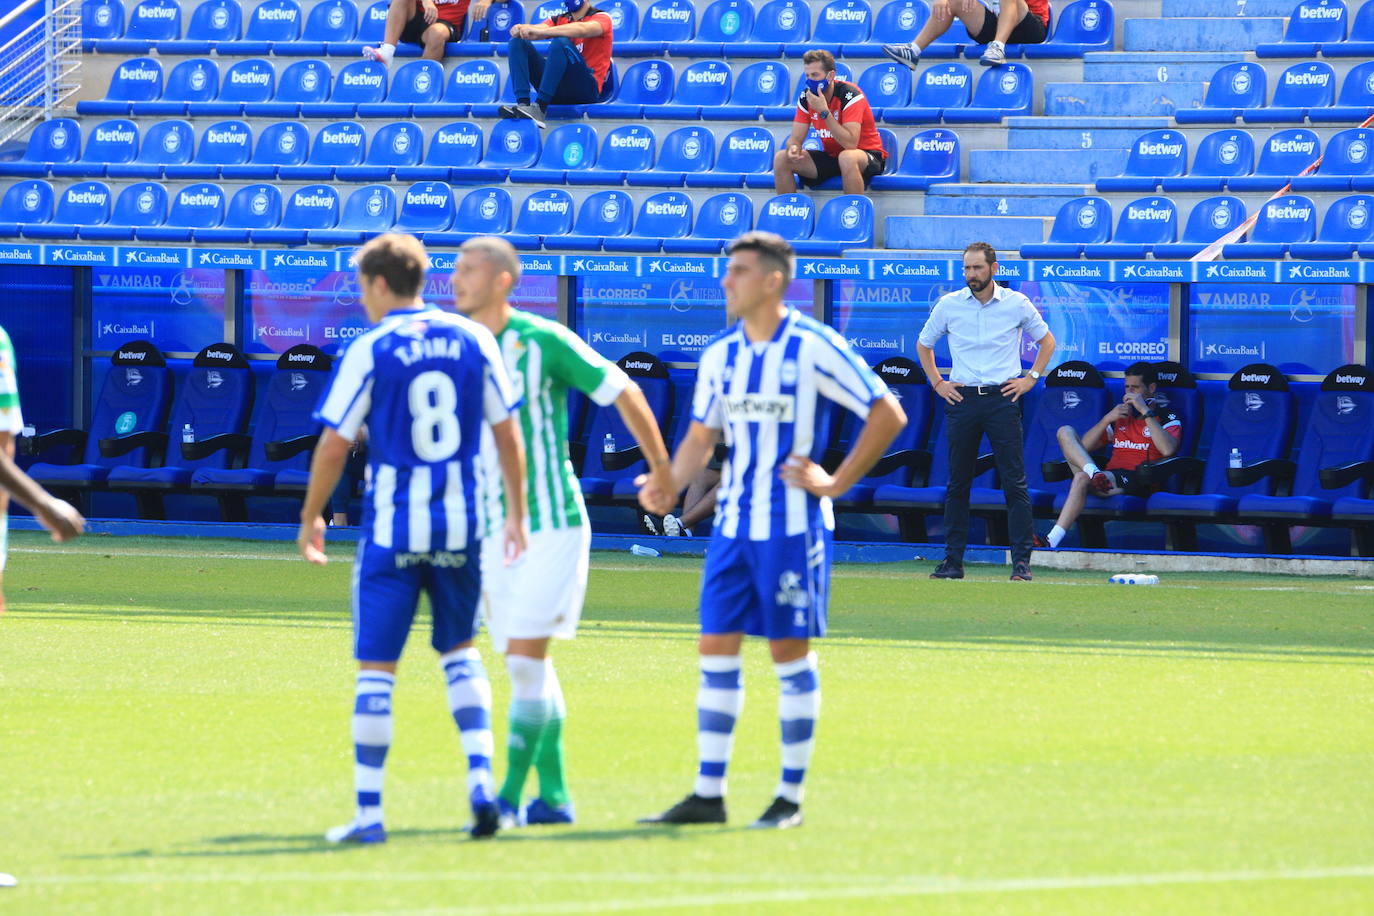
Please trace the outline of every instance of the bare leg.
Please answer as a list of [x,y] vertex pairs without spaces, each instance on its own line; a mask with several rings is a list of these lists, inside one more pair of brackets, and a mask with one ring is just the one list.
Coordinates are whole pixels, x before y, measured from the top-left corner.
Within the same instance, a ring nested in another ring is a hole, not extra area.
[[683,498],[683,512],[679,520],[683,526],[690,529],[714,514],[716,503],[716,497],[720,476],[719,471],[707,469],[691,482]]
[[998,17],[997,25],[996,40],[1005,45],[1016,27],[1029,12],[1027,4],[1022,0],[1002,0]]
[[395,46],[400,42],[401,35],[407,23],[414,17],[419,0],[393,0],[389,6],[387,20],[385,25],[383,43]]
[[863,169],[868,164],[868,153],[862,149],[841,151],[838,158],[842,180],[842,189],[844,193],[857,195],[865,192]]
[[450,35],[448,26],[441,22],[437,21],[424,32],[422,37],[423,43],[422,57],[429,60],[442,61],[445,55],[445,47]]
[[1066,460],[1075,473],[1080,473],[1087,464],[1091,463],[1091,457],[1085,449],[1079,436],[1071,426],[1066,425],[1060,427],[1057,431],[1057,441]]
[[1069,493],[1056,521],[1057,526],[1067,532],[1081,512],[1085,503],[1090,480],[1089,476],[1080,470],[1076,470],[1071,485]]

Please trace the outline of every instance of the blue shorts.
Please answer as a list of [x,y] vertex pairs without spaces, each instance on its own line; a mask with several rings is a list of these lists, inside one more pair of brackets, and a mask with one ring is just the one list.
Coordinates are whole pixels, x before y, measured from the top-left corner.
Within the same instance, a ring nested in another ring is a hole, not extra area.
[[802,534],[763,542],[712,535],[704,566],[700,610],[702,632],[706,634],[743,633],[774,639],[821,637],[825,632],[833,533],[823,528]]
[[431,643],[435,650],[442,653],[475,637],[478,628],[477,615],[481,593],[479,541],[473,541],[465,551],[418,554],[377,547],[366,537],[359,542],[353,580],[354,655],[359,661],[397,662],[408,637],[422,590],[429,595],[433,623]]

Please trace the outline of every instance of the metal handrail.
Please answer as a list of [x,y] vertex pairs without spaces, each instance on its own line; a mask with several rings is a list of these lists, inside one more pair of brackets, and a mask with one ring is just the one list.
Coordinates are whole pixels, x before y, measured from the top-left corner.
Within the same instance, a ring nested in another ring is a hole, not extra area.
[[26,0],[0,19],[0,29],[2,29],[21,14],[39,4],[44,2],[44,0]]
[[0,17],[0,29],[14,22],[19,16],[40,10],[43,16],[0,47],[0,113],[0,143],[20,134],[33,121],[52,117],[56,109],[80,89],[81,39],[80,0],[23,0]]

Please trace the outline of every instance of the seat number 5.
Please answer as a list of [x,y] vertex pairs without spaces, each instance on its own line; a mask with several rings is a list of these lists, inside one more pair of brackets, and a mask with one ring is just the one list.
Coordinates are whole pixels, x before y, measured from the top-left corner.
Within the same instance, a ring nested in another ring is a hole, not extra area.
[[456,454],[461,441],[460,429],[457,414],[457,392],[452,378],[443,372],[432,370],[419,373],[408,386],[408,399],[412,422],[412,446],[417,457],[428,463],[446,461]]

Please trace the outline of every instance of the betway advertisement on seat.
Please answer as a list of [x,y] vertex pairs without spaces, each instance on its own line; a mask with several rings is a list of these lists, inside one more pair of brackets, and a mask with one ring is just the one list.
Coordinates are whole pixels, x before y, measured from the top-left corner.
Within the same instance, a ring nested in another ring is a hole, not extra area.
[[1333,368],[1355,361],[1356,286],[1349,284],[1281,285],[1273,284],[1253,285],[1199,283],[1188,288],[1191,334],[1188,342],[1190,365],[1194,372],[1234,372],[1253,362],[1271,363],[1287,374],[1325,374]]
[[140,266],[127,269],[92,267],[92,349],[111,350],[133,338],[149,339],[162,351],[197,351],[208,344],[223,339],[225,310],[224,271],[216,269],[162,268]]

